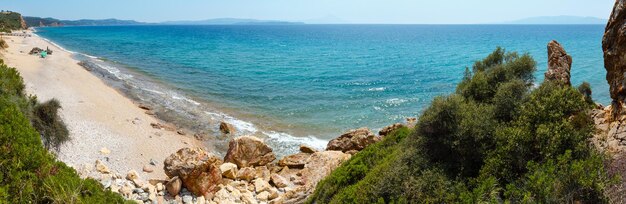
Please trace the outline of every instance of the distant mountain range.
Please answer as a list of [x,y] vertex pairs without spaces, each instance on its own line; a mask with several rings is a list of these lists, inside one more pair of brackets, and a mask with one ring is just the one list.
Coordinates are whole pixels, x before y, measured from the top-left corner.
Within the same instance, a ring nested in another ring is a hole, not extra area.
[[608,19],[602,19],[594,17],[569,16],[568,16],[542,16],[538,17],[532,17],[513,21],[497,23],[500,24],[607,24]]
[[88,26],[111,25],[134,25],[147,24],[145,23],[139,22],[132,20],[107,19],[97,20],[84,19],[78,20],[61,20],[53,18],[42,18],[38,17],[24,16],[23,18],[26,23],[27,27],[32,27],[55,26]]
[[227,18],[218,18],[216,19],[212,19],[192,21],[169,21],[160,23],[160,24],[175,25],[290,25],[305,24],[302,22],[292,22],[288,21],[268,20],[249,19]]

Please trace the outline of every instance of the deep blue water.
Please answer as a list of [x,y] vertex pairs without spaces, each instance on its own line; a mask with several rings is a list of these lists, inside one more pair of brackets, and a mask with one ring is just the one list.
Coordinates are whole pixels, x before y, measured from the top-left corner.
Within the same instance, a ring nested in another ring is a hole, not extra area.
[[189,97],[262,128],[298,136],[313,135],[326,140],[348,129],[364,126],[377,128],[418,115],[435,96],[452,93],[462,77],[465,67],[486,56],[498,46],[514,51],[530,53],[538,63],[535,82],[541,82],[546,68],[547,53],[546,44],[553,39],[559,41],[573,58],[572,81],[576,85],[583,81],[591,82],[595,99],[605,104],[609,101],[601,45],[604,26],[600,25],[292,25],[288,26],[137,26],[40,28],[38,34],[53,41],[69,50],[103,58],[160,82]]

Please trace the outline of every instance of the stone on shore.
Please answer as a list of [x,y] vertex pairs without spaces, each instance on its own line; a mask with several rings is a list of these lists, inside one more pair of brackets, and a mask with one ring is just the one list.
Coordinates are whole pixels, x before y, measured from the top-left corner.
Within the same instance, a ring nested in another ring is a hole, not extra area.
[[95,165],[97,171],[101,173],[105,173],[106,174],[111,173],[111,172],[107,166],[101,161],[100,160],[96,160]]
[[303,153],[307,153],[311,154],[319,151],[314,148],[306,145],[300,145],[299,150]]
[[155,170],[150,166],[148,165],[144,165],[143,167],[143,171],[147,173],[151,173]]
[[169,181],[165,184],[165,187],[170,196],[175,197],[173,196],[177,196],[180,192],[182,188],[182,182],[180,178],[176,176]]
[[570,79],[570,73],[572,61],[572,58],[557,41],[553,40],[548,43],[547,47],[548,51],[548,69],[545,74],[545,81],[554,81],[562,85],[571,86]]
[[222,174],[219,167],[222,163],[222,161],[214,155],[210,154],[199,148],[183,148],[166,158],[164,165],[165,174],[171,177],[178,176],[182,181],[183,185],[191,192],[198,196],[217,191],[217,185],[221,183]]
[[381,137],[375,136],[368,128],[364,127],[365,128],[360,128],[355,130],[351,130],[345,133],[339,137],[332,140],[327,144],[326,150],[338,151],[347,152],[352,150],[359,151],[372,144],[377,142],[381,140]]
[[626,83],[625,79],[626,67],[626,57],[624,57],[624,53],[626,53],[626,27],[624,26],[626,23],[626,0],[616,0],[612,13],[606,26],[602,42],[602,46],[604,53],[604,65],[607,72],[606,78],[610,87],[610,95],[613,100],[614,106],[614,110],[619,110],[626,98]]
[[278,174],[271,174],[271,181],[274,185],[275,186],[279,188],[284,188],[288,186],[290,182],[285,178],[282,176]]
[[275,160],[276,158],[271,148],[267,145],[261,140],[255,137],[251,136],[244,136],[235,138],[229,142],[229,148],[224,160],[226,162],[234,163],[240,168],[254,166],[263,166]]
[[226,178],[232,179],[236,179],[237,177],[237,170],[238,172],[237,165],[234,165],[236,164],[226,162],[220,166],[220,171],[222,172],[222,176]]
[[224,122],[220,122],[219,130],[224,134],[235,134],[236,130],[234,126],[231,124]]
[[297,153],[297,154],[286,156],[279,160],[278,165],[283,167],[286,166],[290,168],[298,168],[300,169],[304,167],[308,159],[311,155],[312,154],[306,153]]
[[396,123],[385,127],[380,130],[379,133],[380,136],[383,137],[398,129],[405,127],[406,126],[400,123]]

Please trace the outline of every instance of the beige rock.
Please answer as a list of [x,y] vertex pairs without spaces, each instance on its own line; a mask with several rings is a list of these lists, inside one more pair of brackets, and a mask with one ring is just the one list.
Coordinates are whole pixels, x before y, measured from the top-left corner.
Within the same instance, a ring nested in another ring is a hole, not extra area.
[[131,188],[128,186],[124,186],[119,189],[119,193],[127,198],[129,198],[132,193],[132,188]]
[[274,185],[275,186],[279,188],[283,188],[289,186],[289,182],[290,183],[287,179],[282,176],[278,174],[271,174],[271,181]]
[[148,173],[152,173],[154,170],[151,166],[147,165],[144,165],[143,167],[143,171]]
[[258,166],[260,167],[255,167],[255,178],[260,178],[267,182],[269,182],[271,173],[270,173],[269,169],[265,166]]
[[277,189],[275,188],[271,188],[266,192],[269,192],[269,196],[268,199],[271,200],[275,199],[279,197],[279,193]]
[[235,138],[229,142],[229,148],[227,153],[223,161],[236,164],[238,167],[261,166],[265,165],[275,160],[275,156],[271,148],[267,145],[261,140],[255,137],[251,136],[244,136]]
[[180,192],[182,188],[182,181],[178,176],[174,177],[168,182],[167,182],[165,186],[167,191],[170,195],[171,196],[177,196]]
[[300,145],[299,150],[303,153],[307,153],[311,154],[319,151],[314,148],[306,145]]
[[104,155],[107,155],[111,153],[111,152],[108,148],[104,147],[100,149],[100,153]]
[[266,191],[264,191],[258,194],[257,195],[257,199],[260,201],[268,201],[269,199],[270,193]]
[[164,187],[162,183],[157,183],[156,185],[156,189],[157,191],[161,191],[165,188]]
[[239,170],[237,174],[237,179],[249,181],[253,180],[256,175],[256,172],[253,168],[249,167],[244,167]]
[[236,179],[237,177],[237,170],[238,172],[237,165],[227,162],[221,165],[220,166],[220,171],[222,172],[222,176],[226,178],[232,179]]
[[101,161],[100,160],[96,160],[96,162],[95,166],[97,171],[101,173],[105,173],[106,174],[111,173],[111,172],[107,166]]
[[254,180],[254,184],[255,190],[257,193],[268,190],[271,187],[269,183],[266,181],[260,178],[258,178]]
[[134,170],[130,170],[127,174],[125,178],[132,181],[139,179],[139,177],[138,173]]
[[306,194],[310,194],[314,190],[316,186],[319,181],[327,176],[335,169],[340,166],[343,162],[348,160],[351,156],[348,154],[343,153],[339,151],[326,151],[322,152],[313,153],[306,164],[304,169],[300,171],[301,175],[301,178],[304,183],[304,187]]
[[222,182],[222,175],[219,167],[222,163],[222,161],[214,155],[210,154],[199,148],[183,148],[168,157],[164,162],[164,169],[166,174],[170,177],[178,176],[182,181],[183,184],[188,190],[196,195],[205,195],[208,193],[212,193],[218,190],[216,186]]
[[290,168],[296,168],[300,169],[303,168],[306,162],[310,156],[312,154],[306,153],[297,153],[297,154],[286,156],[279,160],[278,165],[281,166],[286,166]]
[[352,150],[360,151],[366,147],[381,140],[381,137],[375,136],[369,129],[364,127],[365,128],[360,128],[355,130],[351,130],[332,140],[327,144],[326,150],[332,150],[346,152]]
[[253,194],[251,192],[246,190],[247,191],[243,191],[241,195],[241,199],[244,203],[249,204],[258,204],[257,200],[255,199]]

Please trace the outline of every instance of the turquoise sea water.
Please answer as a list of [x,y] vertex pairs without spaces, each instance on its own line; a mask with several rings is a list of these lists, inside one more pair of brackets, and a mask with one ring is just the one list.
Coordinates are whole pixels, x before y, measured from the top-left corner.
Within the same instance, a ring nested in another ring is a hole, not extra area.
[[598,25],[319,25],[241,26],[136,26],[38,28],[38,34],[58,44],[66,49],[98,58],[94,59],[77,54],[77,58],[93,63],[104,70],[100,74],[136,99],[159,107],[160,115],[199,130],[206,130],[209,135],[216,135],[217,122],[223,120],[234,123],[242,130],[239,134],[263,134],[278,148],[287,149],[299,143],[305,142],[321,147],[330,139],[349,129],[365,126],[375,129],[419,115],[435,96],[452,93],[463,74],[465,67],[486,56],[498,46],[514,51],[530,53],[538,63],[537,82],[541,82],[547,66],[547,43],[553,39],[559,41],[573,58],[572,81],[576,85],[583,81],[591,82],[595,99],[606,105],[609,101],[601,45],[604,26]]

